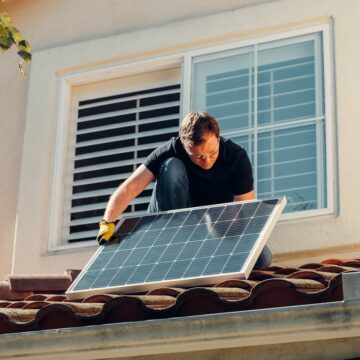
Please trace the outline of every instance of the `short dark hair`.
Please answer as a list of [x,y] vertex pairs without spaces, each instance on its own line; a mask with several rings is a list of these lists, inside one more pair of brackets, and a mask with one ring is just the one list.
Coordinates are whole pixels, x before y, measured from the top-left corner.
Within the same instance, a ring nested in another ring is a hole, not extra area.
[[208,113],[204,112],[190,112],[185,116],[180,125],[179,133],[181,142],[185,148],[189,148],[191,146],[196,146],[202,144],[210,134],[214,134],[218,139],[220,135],[219,125],[213,116]]

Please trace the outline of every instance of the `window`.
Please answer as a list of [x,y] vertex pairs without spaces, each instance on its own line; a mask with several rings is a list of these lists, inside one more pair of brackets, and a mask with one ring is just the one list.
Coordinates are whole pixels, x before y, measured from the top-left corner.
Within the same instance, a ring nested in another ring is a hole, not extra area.
[[[249,41],[245,47],[241,44],[178,54],[172,60],[167,59],[173,68],[150,62],[148,73],[141,65],[139,73],[135,71],[117,78],[110,91],[103,95],[101,81],[88,84],[92,91],[84,91],[72,106],[76,111],[73,121],[74,142],[69,159],[67,197],[65,201],[63,228],[65,232],[64,241],[68,243],[93,240],[97,232],[97,223],[102,216],[109,197],[122,180],[128,177],[153,149],[177,134],[180,119],[188,110],[207,111],[214,115],[219,123],[222,135],[245,147],[253,164],[256,196],[261,199],[286,195],[289,202],[285,210],[289,217],[307,216],[333,212],[331,181],[332,156],[328,156],[331,146],[331,112],[329,108],[329,65],[329,51],[324,48],[326,31],[321,29],[317,32],[303,31],[303,35],[276,36],[276,40]],[[147,208],[153,186],[151,185],[126,209],[128,213],[144,213]]]
[[286,195],[289,202],[284,212],[295,212],[327,208],[326,150],[325,131],[326,122],[324,102],[324,89],[322,43],[321,33],[288,39],[259,44],[250,46],[192,57],[192,85],[191,108],[196,111],[205,110],[217,117],[223,135],[246,148],[252,161],[254,173],[256,196],[261,199]]

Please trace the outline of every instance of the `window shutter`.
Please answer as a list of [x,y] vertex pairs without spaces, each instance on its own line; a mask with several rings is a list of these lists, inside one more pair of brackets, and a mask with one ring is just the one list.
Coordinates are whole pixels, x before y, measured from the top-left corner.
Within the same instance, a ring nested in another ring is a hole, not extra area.
[[[178,135],[178,131],[180,111],[180,84],[170,86],[153,88],[139,91],[83,101],[79,102],[78,111],[74,165],[68,214],[68,234],[66,238],[67,242],[94,240],[97,234],[99,220],[101,219],[110,196],[119,184],[131,174],[155,148],[167,141],[170,137]],[[125,209],[127,213],[142,213],[146,211],[153,186],[152,184]]]

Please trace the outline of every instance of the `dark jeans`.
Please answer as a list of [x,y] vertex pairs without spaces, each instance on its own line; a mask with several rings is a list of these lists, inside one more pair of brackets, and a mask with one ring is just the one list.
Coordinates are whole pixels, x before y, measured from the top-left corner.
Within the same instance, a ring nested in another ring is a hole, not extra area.
[[[182,161],[176,158],[169,158],[161,166],[158,177],[153,190],[148,210],[149,213],[192,207],[191,203],[188,178],[185,166]],[[265,244],[265,246],[253,269],[262,269],[270,266],[272,258],[272,254],[269,248]]]

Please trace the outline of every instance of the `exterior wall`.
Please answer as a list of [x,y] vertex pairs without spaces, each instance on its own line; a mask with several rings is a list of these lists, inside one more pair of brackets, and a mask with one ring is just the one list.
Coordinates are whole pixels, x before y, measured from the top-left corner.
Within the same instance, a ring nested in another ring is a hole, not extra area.
[[336,96],[336,157],[337,169],[334,180],[336,186],[337,214],[280,222],[272,236],[269,244],[280,261],[297,258],[347,252],[353,256],[360,253],[358,238],[360,227],[357,216],[360,210],[357,198],[357,183],[360,176],[360,168],[353,163],[354,155],[360,151],[360,143],[356,140],[360,130],[355,105],[360,94],[360,85],[358,85],[360,52],[355,45],[353,34],[360,32],[360,25],[355,14],[360,11],[360,3],[355,0],[319,0],[315,2],[307,0],[259,1],[257,6],[241,8],[252,1],[236,0],[220,1],[216,0],[192,1],[91,1],[34,1],[20,2],[13,0],[5,4],[16,25],[31,43],[34,55],[31,69],[30,82],[21,78],[17,71],[17,58],[13,53],[1,58],[7,70],[0,73],[0,82],[7,92],[0,99],[0,114],[2,129],[0,136],[0,163],[2,168],[0,182],[0,250],[1,254],[0,275],[11,272],[12,241],[15,237],[13,272],[18,273],[60,273],[66,268],[82,268],[96,247],[48,252],[50,198],[56,123],[57,76],[102,67],[154,58],[160,55],[173,55],[185,49],[193,49],[293,30],[331,22],[333,31]]
[[[31,44],[33,54],[40,51],[72,43],[76,43],[158,25],[233,9],[253,4],[254,0],[229,0],[225,1],[213,0],[198,0],[194,2],[190,0],[139,0],[135,2],[131,0],[107,0],[103,1],[91,0],[62,1],[50,0],[29,0],[25,1],[10,0],[0,3],[0,11],[8,12],[12,18],[14,24]],[[0,206],[0,279],[12,272],[13,244],[16,225],[18,194],[28,93],[29,78],[31,74],[31,66],[28,72],[28,79],[23,79],[18,70],[17,66],[19,59],[13,48],[6,55],[0,57],[1,64],[0,77],[1,90],[0,103]],[[67,265],[56,265],[53,270],[47,266],[41,271],[48,272],[62,272]],[[26,238],[22,239],[30,246],[37,248],[37,240]],[[30,258],[32,265],[28,272],[40,271],[36,264],[37,260]],[[73,266],[81,267],[88,256],[89,251],[77,266],[76,262]],[[26,252],[20,249],[19,257],[25,257]],[[258,3],[264,3],[270,0],[255,0]]]

